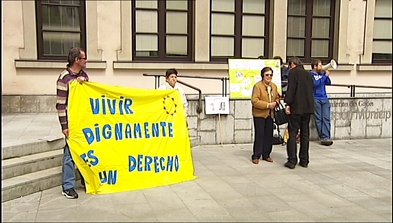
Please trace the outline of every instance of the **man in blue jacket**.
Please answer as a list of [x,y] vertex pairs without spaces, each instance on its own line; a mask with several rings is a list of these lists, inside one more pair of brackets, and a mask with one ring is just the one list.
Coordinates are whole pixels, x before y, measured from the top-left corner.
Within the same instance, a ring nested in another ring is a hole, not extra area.
[[330,131],[331,130],[330,115],[330,110],[331,106],[326,92],[326,85],[331,85],[331,81],[329,77],[331,71],[327,70],[325,72],[322,68],[322,62],[318,59],[314,59],[311,63],[312,68],[311,73],[313,77],[314,83],[314,102],[315,106],[314,117],[317,130],[321,144],[324,145],[329,146],[333,144]]

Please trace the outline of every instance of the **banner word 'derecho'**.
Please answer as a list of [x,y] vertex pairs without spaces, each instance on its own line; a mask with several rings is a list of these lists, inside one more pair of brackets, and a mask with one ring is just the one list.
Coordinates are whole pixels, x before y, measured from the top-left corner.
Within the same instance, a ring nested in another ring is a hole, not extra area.
[[171,184],[189,180],[195,179],[192,159],[191,148],[185,113],[182,103],[180,93],[176,90],[153,90],[122,87],[90,82],[80,84],[74,80],[70,85],[68,112],[70,135],[68,142],[72,156],[78,168],[86,180],[86,191],[90,194],[102,194],[147,188]]

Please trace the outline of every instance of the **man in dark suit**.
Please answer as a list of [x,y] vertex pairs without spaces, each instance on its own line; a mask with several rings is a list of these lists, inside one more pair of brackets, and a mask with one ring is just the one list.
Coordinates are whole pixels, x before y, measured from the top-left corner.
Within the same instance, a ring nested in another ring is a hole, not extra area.
[[312,76],[309,72],[305,70],[300,59],[293,57],[288,60],[289,69],[288,88],[284,100],[286,104],[286,112],[289,116],[288,122],[289,138],[287,144],[287,155],[288,157],[285,166],[291,169],[294,169],[297,162],[297,149],[296,136],[300,128],[300,146],[299,157],[300,161],[299,164],[303,167],[307,167],[309,162],[309,127],[310,117],[314,112],[313,82]]

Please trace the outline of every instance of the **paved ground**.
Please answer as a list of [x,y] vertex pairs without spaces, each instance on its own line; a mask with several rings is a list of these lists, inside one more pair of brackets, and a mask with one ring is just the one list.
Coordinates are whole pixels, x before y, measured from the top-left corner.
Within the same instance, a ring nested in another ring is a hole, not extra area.
[[22,144],[27,142],[40,140],[46,137],[63,137],[57,115],[57,113],[14,113],[10,114],[2,114],[2,146],[10,146],[18,144]]
[[[78,187],[79,199],[71,200],[61,196],[61,186],[3,203],[2,204],[2,222],[53,222],[57,221],[90,222],[244,222],[284,222],[288,221],[325,222],[392,222],[392,138],[383,139],[345,140],[335,141],[331,147],[325,147],[311,141],[310,162],[308,169],[298,166],[292,170],[283,166],[286,160],[285,146],[275,145],[272,153],[273,163],[263,161],[256,165],[252,164],[250,160],[252,145],[226,145],[200,146],[192,148],[196,179],[181,183],[148,189],[101,195],[87,195]],[[31,140],[21,136],[34,131],[34,138],[61,133],[56,125],[57,120],[55,114],[20,114],[3,115],[3,141],[10,143],[16,140]],[[16,127],[14,123],[18,123],[24,127]],[[35,132],[43,130],[42,136]],[[31,121],[26,125],[29,115]],[[23,117],[25,122],[18,122]],[[39,124],[41,119],[46,124]]]

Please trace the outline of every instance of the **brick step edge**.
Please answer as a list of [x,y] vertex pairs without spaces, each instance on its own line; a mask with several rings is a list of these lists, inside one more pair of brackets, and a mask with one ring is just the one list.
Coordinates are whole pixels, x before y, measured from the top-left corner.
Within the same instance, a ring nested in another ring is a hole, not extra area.
[[2,180],[3,180],[22,175],[55,167],[61,166],[63,155],[63,149],[59,149],[57,150],[51,151],[34,154],[21,157],[7,159],[2,161]]
[[65,144],[65,140],[63,138],[59,138],[51,141],[41,140],[35,141],[22,144],[6,146],[2,146],[2,160],[30,155],[43,152],[51,151],[64,148]]
[[54,168],[48,169],[7,179],[2,181],[2,202],[8,201],[41,191],[52,188],[58,186],[62,185],[61,167],[56,167]]
[[200,137],[190,137],[190,140],[191,148],[194,147],[201,145],[200,144]]

